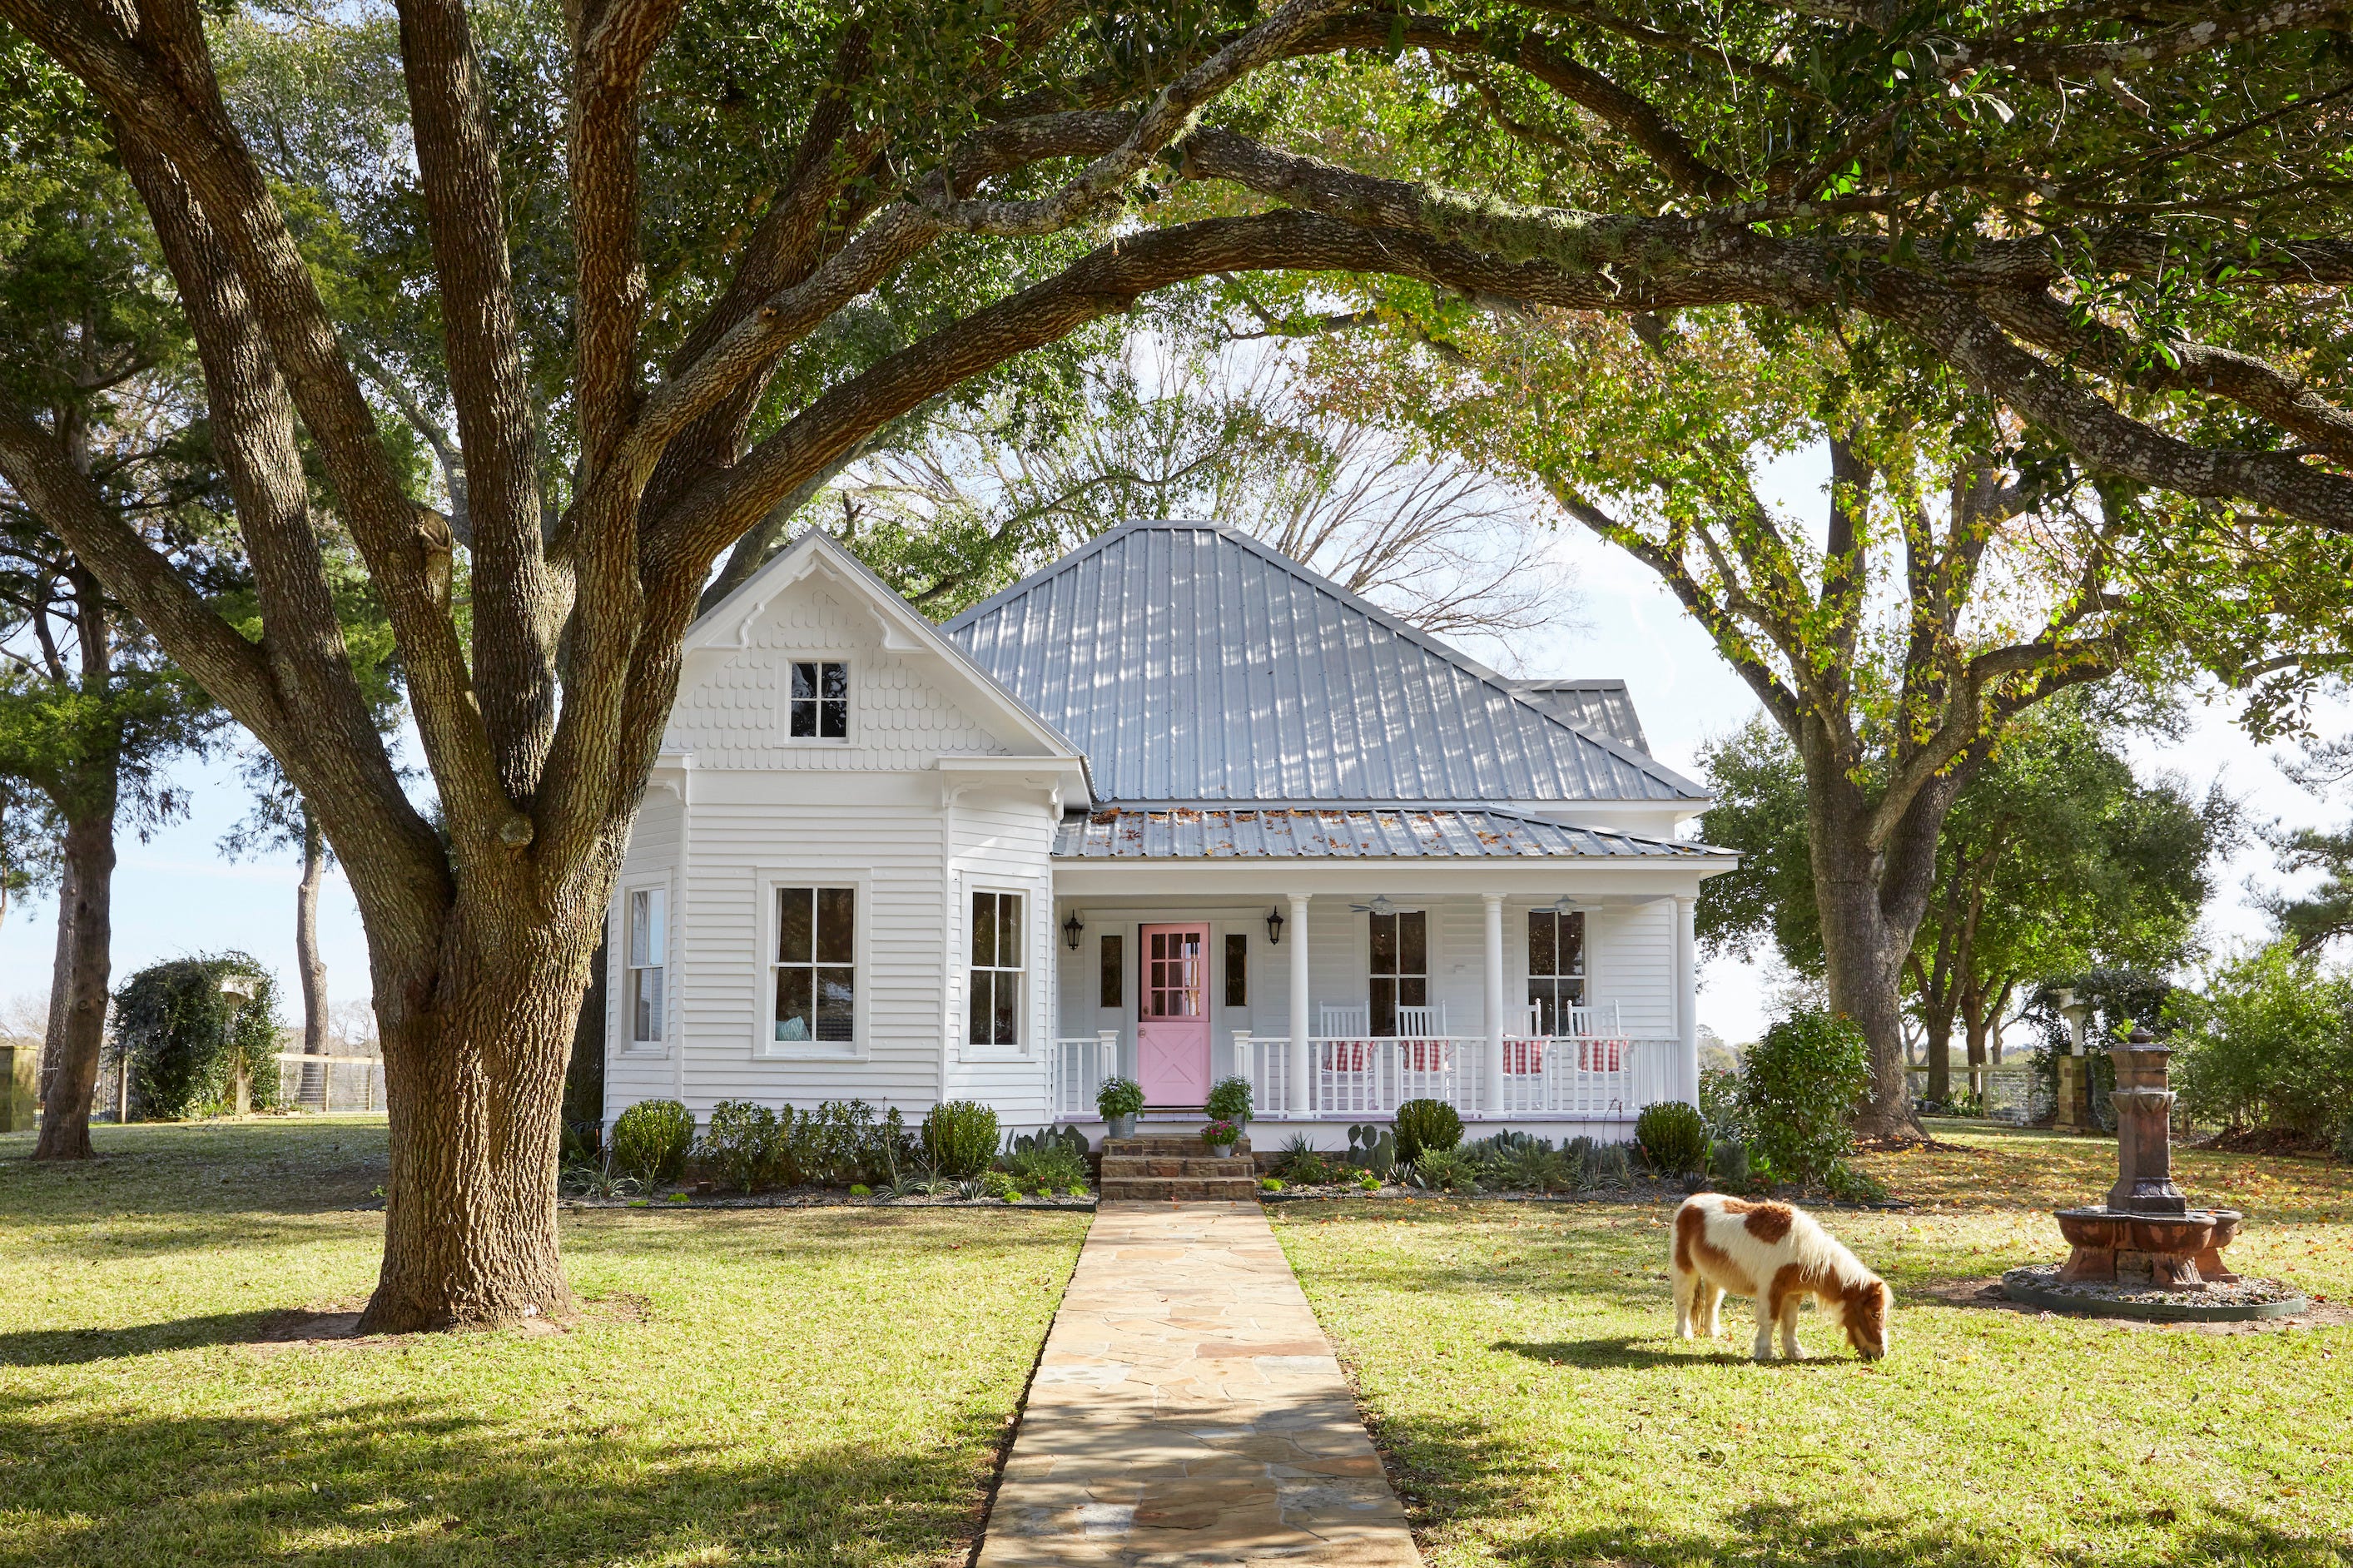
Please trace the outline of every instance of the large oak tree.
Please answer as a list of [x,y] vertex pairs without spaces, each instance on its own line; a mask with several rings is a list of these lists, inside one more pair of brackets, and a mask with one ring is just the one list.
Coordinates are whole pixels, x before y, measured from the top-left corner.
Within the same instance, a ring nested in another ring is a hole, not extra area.
[[[393,1123],[385,1262],[366,1326],[402,1329],[563,1309],[551,1180],[563,1058],[613,875],[675,689],[681,636],[721,552],[892,422],[968,381],[1191,278],[1270,269],[1402,276],[1454,297],[1620,313],[1739,302],[1801,311],[1846,305],[1907,333],[2082,459],[2126,480],[2353,531],[2353,437],[2327,359],[2249,351],[2353,268],[2327,225],[2339,200],[2332,27],[2353,0],[2287,0],[2213,19],[2184,6],[1652,6],[1294,4],[1122,8],[1062,0],[883,1],[858,7],[694,0],[575,0],[540,58],[561,91],[561,205],[522,216],[507,200],[493,87],[518,65],[482,54],[463,0],[398,0],[402,79],[446,384],[446,426],[463,466],[467,543],[406,485],[343,329],[357,307],[322,286],[301,234],[227,102],[196,0],[0,0],[1,13],[90,87],[141,193],[193,326],[263,612],[260,639],[243,637],[96,502],[38,418],[0,421],[0,465],[181,663],[263,742],[317,813],[350,878],[368,934]],[[447,838],[411,805],[353,679],[323,574],[306,447],[390,617]],[[517,284],[522,253],[569,276],[560,410],[544,407],[523,349],[547,315]],[[849,371],[823,351],[916,277],[934,303],[919,332]],[[648,258],[679,226],[713,237],[716,269],[654,270]],[[1380,134],[1383,104],[1446,121],[1446,138],[1409,147]],[[681,133],[681,104],[758,132],[725,142]],[[2143,400],[2183,397],[2212,414],[2189,423],[2154,416]],[[1285,111],[1303,102],[1330,107],[1304,133]],[[458,554],[471,571],[461,616],[451,594]],[[563,444],[562,485],[546,485],[549,441]]]

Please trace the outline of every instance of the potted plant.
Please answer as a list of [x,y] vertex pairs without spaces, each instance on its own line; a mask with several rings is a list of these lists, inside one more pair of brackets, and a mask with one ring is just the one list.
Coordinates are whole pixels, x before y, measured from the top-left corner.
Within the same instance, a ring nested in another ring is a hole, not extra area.
[[1211,1088],[1205,1103],[1205,1113],[1213,1120],[1231,1121],[1237,1124],[1247,1124],[1252,1118],[1252,1099],[1250,1084],[1247,1079],[1238,1076],[1229,1076],[1217,1081]]
[[1124,1077],[1113,1076],[1104,1079],[1098,1089],[1097,1107],[1107,1124],[1107,1137],[1125,1139],[1134,1136],[1137,1117],[1145,1103],[1145,1095],[1138,1083]]
[[1221,1119],[1209,1121],[1202,1130],[1202,1140],[1211,1156],[1217,1158],[1229,1158],[1233,1153],[1234,1146],[1240,1135],[1240,1129],[1234,1122]]

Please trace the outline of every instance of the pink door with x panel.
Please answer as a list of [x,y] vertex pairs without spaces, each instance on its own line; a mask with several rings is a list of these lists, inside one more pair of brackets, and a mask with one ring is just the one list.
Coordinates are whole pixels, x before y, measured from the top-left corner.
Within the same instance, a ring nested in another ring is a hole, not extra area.
[[1207,962],[1208,929],[1206,925],[1141,927],[1137,1056],[1140,1084],[1148,1105],[1198,1108],[1205,1102],[1210,1081],[1210,1019],[1208,1014]]

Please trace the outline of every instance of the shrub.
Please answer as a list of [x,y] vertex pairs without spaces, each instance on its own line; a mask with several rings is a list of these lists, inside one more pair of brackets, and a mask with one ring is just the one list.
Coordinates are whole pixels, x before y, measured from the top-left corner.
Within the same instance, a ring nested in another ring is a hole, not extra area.
[[1824,1174],[1823,1183],[1825,1189],[1832,1198],[1841,1202],[1865,1204],[1884,1202],[1888,1189],[1875,1178],[1846,1163],[1840,1163]]
[[1849,1117],[1868,1083],[1868,1054],[1862,1030],[1849,1019],[1820,1010],[1805,1010],[1777,1021],[1743,1058],[1742,1106],[1755,1131],[1751,1152],[1763,1155],[1779,1177],[1801,1183],[1821,1182],[1852,1153],[1853,1143]]
[[695,1124],[692,1116],[681,1103],[671,1100],[650,1100],[628,1107],[616,1120],[610,1142],[616,1165],[646,1185],[675,1181],[694,1142]]
[[952,1179],[967,1178],[988,1167],[999,1145],[998,1118],[992,1108],[973,1100],[955,1100],[939,1103],[927,1111],[920,1133],[925,1159],[940,1175]]
[[1635,1141],[1652,1170],[1663,1175],[1683,1175],[1705,1170],[1709,1148],[1708,1129],[1699,1110],[1683,1101],[1661,1101],[1643,1108],[1635,1124]]
[[1044,1138],[1007,1155],[1007,1169],[1020,1189],[1046,1195],[1074,1186],[1083,1187],[1088,1173],[1083,1156],[1058,1139]]
[[1731,1191],[1738,1191],[1746,1187],[1751,1178],[1750,1161],[1746,1146],[1740,1139],[1717,1139],[1712,1145],[1710,1152],[1710,1171],[1719,1184]]
[[1546,1193],[1566,1190],[1574,1184],[1567,1159],[1546,1141],[1533,1139],[1501,1149],[1485,1165],[1491,1184],[1505,1189]]
[[901,1112],[895,1107],[880,1113],[863,1100],[821,1101],[814,1110],[797,1111],[787,1109],[780,1117],[780,1152],[778,1178],[787,1185],[809,1184],[837,1187],[892,1182],[902,1170],[917,1163],[914,1140],[907,1133]]
[[1020,1196],[1020,1190],[1014,1177],[1007,1172],[993,1170],[984,1173],[978,1179],[981,1187],[980,1195],[1003,1201],[1010,1201]]
[[1631,1182],[1632,1166],[1629,1144],[1601,1143],[1588,1136],[1578,1136],[1565,1146],[1564,1152],[1571,1167],[1571,1176],[1578,1191],[1591,1191],[1605,1187],[1623,1186]]
[[1133,1079],[1114,1076],[1104,1079],[1098,1089],[1097,1104],[1099,1113],[1107,1121],[1113,1117],[1138,1114],[1144,1107],[1145,1096],[1140,1085]]
[[1252,1118],[1251,1087],[1246,1079],[1237,1076],[1229,1076],[1217,1081],[1212,1087],[1205,1103],[1205,1112],[1213,1121],[1231,1121],[1238,1124],[1246,1123]]
[[1462,1126],[1459,1114],[1446,1102],[1431,1099],[1406,1100],[1398,1105],[1394,1118],[1397,1159],[1419,1163],[1426,1152],[1453,1150],[1461,1141]]
[[[270,1110],[280,1103],[275,979],[255,961],[240,952],[155,963],[132,974],[114,995],[114,1049],[130,1061],[132,1110],[144,1118],[169,1120],[232,1113],[237,1107],[239,1082],[246,1084],[248,1106]],[[222,991],[222,983],[241,979],[253,994],[248,998]]]
[[1718,1139],[1736,1139],[1746,1136],[1748,1127],[1741,1098],[1741,1079],[1737,1070],[1711,1067],[1701,1071],[1699,1091],[1699,1110],[1713,1136]]
[[775,1181],[781,1160],[782,1136],[777,1114],[767,1107],[745,1100],[727,1100],[715,1104],[701,1148],[702,1159],[722,1180],[742,1191],[749,1193]]
[[1414,1163],[1414,1181],[1426,1189],[1475,1193],[1481,1189],[1477,1163],[1457,1147],[1427,1149]]
[[2179,1005],[2184,1027],[2175,1037],[2174,1083],[2183,1110],[2195,1121],[2234,1130],[2263,1127],[2316,1144],[2353,1121],[2353,977],[2327,972],[2284,941],[2226,963],[2214,973],[2205,993]]

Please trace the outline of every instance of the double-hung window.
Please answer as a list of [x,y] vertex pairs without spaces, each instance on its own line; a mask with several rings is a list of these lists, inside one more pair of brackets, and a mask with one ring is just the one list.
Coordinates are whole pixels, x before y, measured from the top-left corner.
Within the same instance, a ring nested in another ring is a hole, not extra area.
[[1552,1038],[1574,1031],[1574,1010],[1586,1005],[1585,914],[1580,910],[1565,913],[1547,909],[1530,911],[1529,921],[1528,995],[1533,1010],[1536,1034]]
[[796,739],[844,740],[848,738],[849,682],[847,663],[833,661],[795,661],[791,666],[788,735]]
[[632,889],[627,894],[627,978],[625,990],[629,1042],[636,1047],[659,1046],[664,1038],[666,953],[666,890],[659,887]]
[[1016,893],[976,891],[972,894],[967,1043],[980,1047],[1014,1047],[1018,1046],[1023,971],[1023,897]]
[[773,966],[775,1004],[772,1037],[776,1043],[853,1043],[855,1038],[857,890],[852,887],[780,887],[777,890],[776,950]]
[[1418,910],[1403,910],[1370,915],[1370,1034],[1376,1037],[1395,1037],[1399,1033],[1398,1012],[1400,1007],[1428,1007],[1428,951],[1426,912]]

